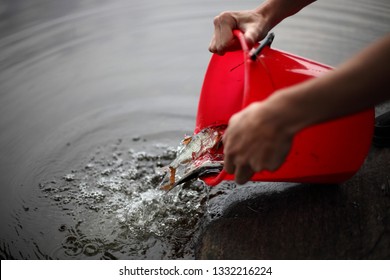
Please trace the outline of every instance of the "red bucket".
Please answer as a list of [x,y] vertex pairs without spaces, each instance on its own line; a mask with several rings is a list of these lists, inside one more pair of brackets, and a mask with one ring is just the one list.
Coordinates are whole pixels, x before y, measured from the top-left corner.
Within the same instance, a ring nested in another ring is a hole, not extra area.
[[[244,50],[226,53],[224,56],[212,55],[204,80],[199,102],[196,123],[195,134],[205,128],[227,124],[231,116],[252,102],[264,100],[276,90],[302,82],[308,79],[317,77],[330,70],[331,67],[291,54],[278,50],[273,49],[268,45],[263,46],[260,54],[252,60],[250,57],[241,33],[236,31],[234,32],[239,37]],[[374,108],[356,114],[306,128],[295,136],[290,152],[285,161],[279,169],[273,172],[263,171],[254,174],[250,181],[269,181],[315,183],[340,183],[348,179],[358,171],[368,153],[374,131]],[[234,180],[234,176],[223,171],[219,174],[203,178],[207,184],[213,186],[224,180]]]

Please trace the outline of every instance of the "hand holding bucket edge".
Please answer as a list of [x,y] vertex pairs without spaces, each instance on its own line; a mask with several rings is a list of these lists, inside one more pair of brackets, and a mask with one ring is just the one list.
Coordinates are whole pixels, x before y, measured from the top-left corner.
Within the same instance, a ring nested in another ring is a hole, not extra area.
[[[251,61],[242,32],[235,30],[234,34],[239,38],[244,50],[225,54],[224,57],[213,55],[206,73],[199,103],[196,128],[195,132],[212,125],[228,123],[230,117],[249,104],[266,99],[276,90],[296,84],[310,78],[316,77],[329,70],[329,67],[310,60],[270,48],[268,43],[264,45],[260,56]],[[367,111],[318,125],[305,129],[294,137],[291,150],[282,166],[276,171],[263,171],[255,173],[252,177],[251,181],[277,181],[323,183],[338,183],[344,181],[353,175],[360,167],[369,149],[373,128],[373,109]],[[224,180],[235,180],[234,176],[223,170],[216,176],[210,176],[202,178],[208,185],[213,186]],[[359,139],[358,144],[355,139]]]

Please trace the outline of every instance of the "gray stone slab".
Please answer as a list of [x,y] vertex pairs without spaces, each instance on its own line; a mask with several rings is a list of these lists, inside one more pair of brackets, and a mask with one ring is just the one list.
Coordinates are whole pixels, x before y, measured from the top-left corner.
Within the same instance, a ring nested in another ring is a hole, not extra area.
[[197,240],[196,258],[201,259],[390,259],[390,149],[381,149],[372,147],[365,162],[357,174],[345,183],[338,185],[320,185],[277,183],[261,183],[244,185],[234,189],[221,200],[210,200],[209,215],[212,219],[206,220]]

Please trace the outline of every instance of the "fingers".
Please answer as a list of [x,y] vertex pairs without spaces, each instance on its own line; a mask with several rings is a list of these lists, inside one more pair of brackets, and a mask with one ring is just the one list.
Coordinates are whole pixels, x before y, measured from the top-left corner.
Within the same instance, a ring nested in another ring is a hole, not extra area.
[[249,181],[254,173],[250,166],[246,165],[244,165],[239,168],[236,169],[234,175],[235,173],[235,180],[237,184],[244,184]]
[[226,172],[230,174],[234,174],[236,183],[243,184],[250,180],[250,179],[255,173],[267,170],[272,172],[277,170],[283,163],[288,155],[290,145],[288,142],[285,146],[281,145],[276,147],[271,146],[267,147],[263,145],[259,144],[253,149],[251,153],[241,149],[236,154],[232,154],[229,149],[225,149],[224,154],[225,152],[224,167]]
[[224,12],[214,18],[214,33],[211,41],[209,47],[209,51],[213,53],[218,53],[216,54],[223,55],[227,51],[232,49],[238,46],[238,41],[233,34],[232,30],[237,28],[237,23],[231,12]]
[[251,49],[255,44],[258,40],[257,39],[259,36],[256,29],[252,28],[249,28],[244,32],[244,36],[249,49]]
[[235,176],[235,180],[237,184],[244,184],[249,181],[252,176],[254,173],[253,169],[248,165],[246,164],[236,164],[234,163],[234,159],[229,158],[229,156],[225,156],[224,164],[224,168],[227,173],[236,175]]
[[[290,133],[286,133],[283,129],[276,129],[272,125],[269,127],[272,122],[268,120],[268,116],[261,117],[261,114],[269,115],[259,102],[258,104],[252,104],[242,111],[232,116],[230,119],[228,127],[223,137],[224,151],[224,167],[226,172],[235,175],[235,181],[239,184],[244,184],[252,177],[254,173],[260,172],[264,170],[275,171],[283,164],[290,150],[293,137]],[[273,121],[275,118],[271,118]]]
[[230,155],[225,153],[224,160],[224,168],[226,172],[230,174],[234,174],[235,170],[235,168],[234,157],[230,156]]
[[[233,131],[235,130],[225,133],[223,140],[224,144],[224,168],[227,173],[235,175],[235,180],[237,184],[243,184],[250,180],[250,179],[254,173],[253,169],[248,162],[247,158],[250,156],[244,151],[244,147],[237,146],[236,143],[238,143],[242,135],[243,131]],[[234,123],[240,122],[240,118],[236,115],[231,118],[230,123],[231,127],[235,127]]]
[[249,48],[253,47],[255,43],[263,39],[269,31],[269,28],[263,16],[252,10],[245,10],[247,11],[224,12],[214,18],[214,33],[209,46],[209,51],[221,55],[228,51],[232,51],[240,49],[239,41],[233,34],[233,29],[238,29],[244,32],[244,36]]

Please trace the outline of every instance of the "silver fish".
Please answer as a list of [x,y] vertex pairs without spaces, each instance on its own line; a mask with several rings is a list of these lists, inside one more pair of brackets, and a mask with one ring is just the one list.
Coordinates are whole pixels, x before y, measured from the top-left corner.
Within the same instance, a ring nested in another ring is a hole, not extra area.
[[185,137],[182,141],[177,153],[177,157],[165,168],[167,174],[165,176],[160,186],[161,189],[169,191],[176,186],[190,180],[212,173],[219,173],[223,167],[223,155],[219,150],[222,143],[222,136],[227,126],[216,126],[203,129],[203,130],[198,133],[190,137]]

